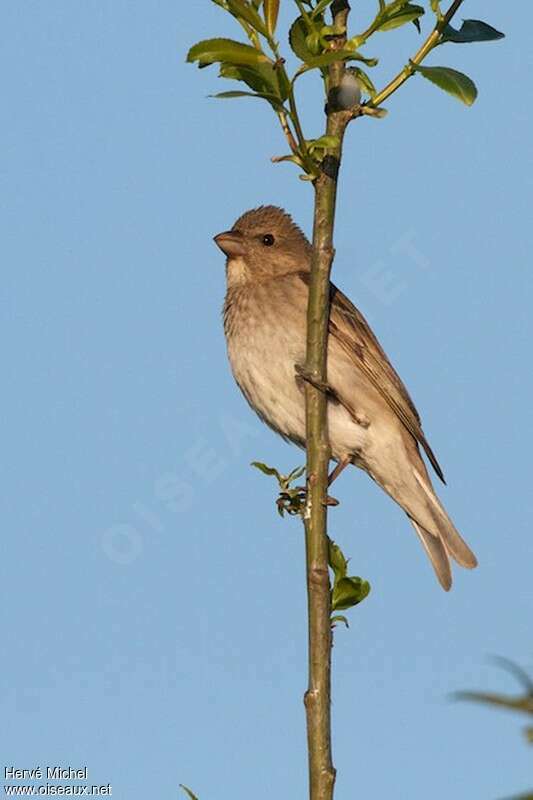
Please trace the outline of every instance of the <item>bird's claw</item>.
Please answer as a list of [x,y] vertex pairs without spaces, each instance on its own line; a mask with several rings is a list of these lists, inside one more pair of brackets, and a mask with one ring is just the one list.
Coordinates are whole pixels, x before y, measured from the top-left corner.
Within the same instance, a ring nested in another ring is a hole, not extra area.
[[302,364],[295,364],[294,367],[298,377],[311,385],[316,389],[326,394],[333,394],[333,390],[328,383],[317,378]]

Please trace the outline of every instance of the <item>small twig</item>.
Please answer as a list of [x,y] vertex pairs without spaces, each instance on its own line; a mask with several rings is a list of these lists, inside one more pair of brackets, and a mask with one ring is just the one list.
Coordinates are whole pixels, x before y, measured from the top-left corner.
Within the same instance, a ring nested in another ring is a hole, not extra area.
[[247,22],[239,17],[236,17],[237,20],[246,33],[248,38],[252,44],[255,48],[260,50],[262,49],[258,34]]
[[305,158],[307,154],[307,146],[305,138],[298,115],[293,86],[291,84],[291,87],[288,99],[289,100],[290,114],[297,136],[301,155]]
[[290,87],[288,99],[289,103],[289,115],[296,134],[297,144],[288,124],[287,115],[282,111],[284,120],[278,115],[288,142],[292,152],[300,157],[306,170],[312,175],[315,171],[315,165],[308,152],[307,145],[301,124],[298,113],[294,93],[294,88],[292,83],[289,79],[284,64],[284,59],[281,57],[278,44],[272,37],[268,37],[267,41],[272,52],[275,58],[276,69],[280,70],[284,80]]
[[432,49],[437,45],[443,30],[459,9],[464,0],[454,0],[450,7],[443,17],[439,20],[430,34],[417,52],[405,67],[388,84],[365,105],[366,108],[377,108],[405,82],[415,73],[415,67],[422,63],[422,62]]
[[287,117],[285,111],[278,111],[277,115],[286,138],[290,148],[293,154],[298,154],[298,145],[290,128]]
[[294,0],[297,6],[301,16],[304,20],[309,31],[313,31],[313,25],[308,13],[302,4],[301,0]]

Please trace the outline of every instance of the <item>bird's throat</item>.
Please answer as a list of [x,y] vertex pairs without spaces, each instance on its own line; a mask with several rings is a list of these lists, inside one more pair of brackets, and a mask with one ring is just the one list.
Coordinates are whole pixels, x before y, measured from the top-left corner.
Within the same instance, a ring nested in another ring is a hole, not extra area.
[[235,256],[227,259],[226,269],[227,283],[228,288],[234,288],[242,285],[247,282],[248,276],[248,268],[243,257],[241,256]]

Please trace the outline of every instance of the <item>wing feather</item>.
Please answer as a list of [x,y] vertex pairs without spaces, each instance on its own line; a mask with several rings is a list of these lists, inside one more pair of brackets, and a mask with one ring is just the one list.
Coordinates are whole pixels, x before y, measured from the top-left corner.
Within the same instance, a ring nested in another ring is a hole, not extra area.
[[[409,432],[423,448],[438,477],[445,483],[443,472],[423,432],[419,414],[405,386],[391,364],[374,334],[363,316],[345,295],[331,283],[329,331],[357,366],[368,378],[383,397]],[[301,278],[308,286],[309,282],[309,273],[302,273]]]
[[363,316],[340,290],[332,284],[330,300],[331,305],[330,322],[330,334],[334,336],[343,348],[372,382],[408,430],[424,449],[438,477],[445,483],[443,472],[423,432],[419,414],[406,388],[391,364],[374,334]]

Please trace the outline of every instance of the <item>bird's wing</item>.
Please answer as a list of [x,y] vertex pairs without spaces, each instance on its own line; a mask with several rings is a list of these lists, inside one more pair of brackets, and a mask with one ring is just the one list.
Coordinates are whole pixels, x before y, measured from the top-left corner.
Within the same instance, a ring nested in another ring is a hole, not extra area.
[[346,296],[331,283],[330,301],[331,305],[329,331],[344,350],[380,393],[407,429],[423,448],[440,479],[445,482],[443,473],[435,456],[424,435],[419,415],[403,383],[391,364],[365,319]]

